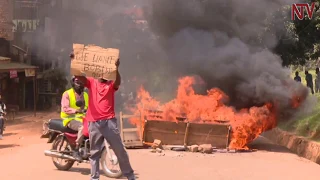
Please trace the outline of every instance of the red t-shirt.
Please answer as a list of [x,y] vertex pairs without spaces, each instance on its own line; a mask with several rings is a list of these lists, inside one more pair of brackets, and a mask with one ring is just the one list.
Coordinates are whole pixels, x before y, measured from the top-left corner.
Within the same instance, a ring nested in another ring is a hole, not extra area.
[[114,86],[114,81],[108,81],[104,83],[99,82],[97,79],[92,78],[88,77],[87,80],[86,86],[89,90],[89,102],[87,111],[86,116],[86,120],[91,121],[107,120],[115,117],[114,104],[114,94],[117,90]]

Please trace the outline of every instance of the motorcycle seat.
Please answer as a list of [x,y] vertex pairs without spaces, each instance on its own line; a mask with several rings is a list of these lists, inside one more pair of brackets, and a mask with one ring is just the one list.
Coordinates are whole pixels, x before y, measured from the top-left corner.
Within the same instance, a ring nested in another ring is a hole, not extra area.
[[63,124],[62,119],[50,119],[48,125],[49,131],[50,129],[53,130],[58,131],[64,133],[70,133],[75,134],[78,132],[76,131],[75,131],[67,127],[63,126]]

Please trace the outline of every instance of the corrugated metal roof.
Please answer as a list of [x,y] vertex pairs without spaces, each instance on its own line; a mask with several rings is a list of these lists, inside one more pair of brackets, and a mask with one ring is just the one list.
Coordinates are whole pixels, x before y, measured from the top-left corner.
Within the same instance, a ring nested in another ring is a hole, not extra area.
[[9,70],[21,70],[30,69],[34,69],[38,68],[36,66],[32,66],[27,64],[20,63],[16,63],[10,62],[12,63],[0,63],[0,71]]

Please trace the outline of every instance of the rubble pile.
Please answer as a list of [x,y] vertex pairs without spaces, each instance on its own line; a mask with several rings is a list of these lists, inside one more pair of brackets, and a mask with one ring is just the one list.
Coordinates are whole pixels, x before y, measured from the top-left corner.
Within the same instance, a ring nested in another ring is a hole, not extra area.
[[186,149],[188,149],[188,151],[193,152],[199,152],[208,154],[213,153],[213,148],[211,144],[204,144],[200,145],[194,145],[190,146]]
[[151,146],[151,152],[154,153],[162,153],[164,149],[165,150],[181,151],[192,152],[197,152],[202,153],[209,154],[213,153],[215,148],[210,144],[195,145],[187,146],[188,147],[180,146],[169,146],[171,145],[166,146],[162,145],[162,144],[161,140],[155,139]]

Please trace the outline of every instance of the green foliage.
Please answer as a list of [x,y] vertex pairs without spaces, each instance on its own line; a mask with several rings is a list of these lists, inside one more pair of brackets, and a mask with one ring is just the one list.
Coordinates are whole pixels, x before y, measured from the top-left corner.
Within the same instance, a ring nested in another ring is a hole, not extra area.
[[[279,124],[279,127],[287,131],[290,131],[295,133],[298,135],[302,136],[315,140],[320,141],[320,103],[317,103],[317,105],[309,108],[313,108],[313,113],[307,116],[301,117],[298,118],[285,123]],[[320,99],[320,95],[317,94],[318,102]]]
[[[302,79],[302,83],[306,85],[304,70],[304,66],[309,69],[309,71],[315,79],[315,73],[314,69],[318,66],[316,62],[320,56],[320,15],[319,4],[320,0],[315,1],[313,0],[307,0],[304,2],[317,2],[315,11],[311,20],[306,17],[302,21],[297,19],[293,21],[290,18],[290,14],[288,14],[284,24],[286,32],[285,31],[285,36],[282,37],[278,45],[274,50],[282,57],[284,65],[296,65],[292,67],[292,77],[294,77],[294,72],[298,71]],[[311,115],[300,117],[298,117],[292,121],[279,124],[280,128],[297,133],[299,135],[307,137],[316,140],[320,140],[320,95],[316,94],[318,101],[317,105],[309,108],[313,108],[313,112]],[[282,10],[288,13],[292,9],[287,7]]]
[[[313,107],[309,107],[312,108],[312,113],[308,115],[300,117],[298,117],[288,122],[283,122],[278,126],[286,131],[290,131],[302,136],[315,140],[320,141],[320,94],[315,94],[318,100],[318,103]],[[296,68],[295,70],[299,71],[299,73],[301,77],[303,85],[304,84],[306,84],[304,71],[300,71],[298,70],[301,68],[299,67],[295,67]],[[315,70],[309,70],[309,71],[313,76],[315,79]],[[291,76],[294,77],[294,71]]]
[[318,60],[320,56],[320,15],[319,17],[320,11],[320,5],[319,7],[320,0],[314,1],[316,0],[307,0],[304,2],[316,2],[315,10],[312,19],[308,19],[306,15],[304,20],[299,20],[297,19],[293,21],[291,19],[291,7],[288,6],[284,7],[279,11],[286,15],[282,17],[278,15],[277,18],[284,18],[285,35],[280,38],[280,41],[274,51],[281,56],[283,60],[283,65],[287,66],[288,65],[304,65],[306,62]]

